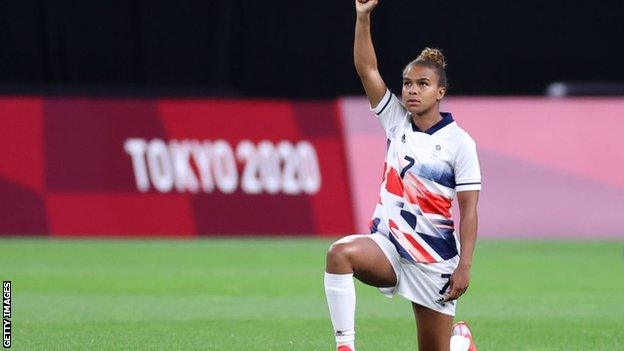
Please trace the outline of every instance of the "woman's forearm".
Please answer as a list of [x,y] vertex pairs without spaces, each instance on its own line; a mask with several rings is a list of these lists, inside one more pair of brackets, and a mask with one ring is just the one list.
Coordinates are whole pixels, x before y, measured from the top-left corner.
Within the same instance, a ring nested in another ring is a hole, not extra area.
[[470,268],[472,263],[474,248],[477,236],[477,231],[478,219],[476,211],[471,212],[473,213],[462,214],[460,221],[460,240],[461,248],[459,265],[461,265]]
[[370,13],[358,13],[357,16],[355,31],[354,48],[354,61],[357,73],[361,76],[366,75],[372,71],[377,71],[377,60],[371,36],[370,23]]

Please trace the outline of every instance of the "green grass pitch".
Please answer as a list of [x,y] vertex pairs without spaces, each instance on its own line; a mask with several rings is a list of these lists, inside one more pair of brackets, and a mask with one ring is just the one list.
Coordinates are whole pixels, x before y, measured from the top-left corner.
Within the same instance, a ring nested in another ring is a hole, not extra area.
[[[0,278],[13,282],[13,350],[333,350],[334,344],[322,284],[325,251],[330,240],[309,239],[224,239],[174,240],[90,240],[0,239]],[[472,283],[468,293],[460,301],[457,318],[471,322],[479,350],[624,350],[624,241],[496,241],[483,239],[478,243],[472,271]],[[416,350],[415,325],[409,303],[401,298],[389,299],[383,297],[373,288],[359,284],[357,288],[357,344],[359,350]]]

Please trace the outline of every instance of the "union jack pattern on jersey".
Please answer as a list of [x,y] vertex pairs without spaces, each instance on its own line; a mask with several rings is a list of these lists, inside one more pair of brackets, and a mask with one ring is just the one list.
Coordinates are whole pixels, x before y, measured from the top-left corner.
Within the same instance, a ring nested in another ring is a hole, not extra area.
[[401,257],[411,262],[432,263],[450,259],[459,254],[459,243],[455,234],[451,211],[451,205],[457,191],[481,190],[481,178],[475,144],[471,137],[455,123],[450,113],[442,113],[442,120],[426,131],[420,131],[412,121],[411,116],[395,95],[387,91],[378,106],[372,109],[379,118],[387,137],[387,148],[380,194],[370,226],[371,233],[378,232],[387,236],[395,246]]

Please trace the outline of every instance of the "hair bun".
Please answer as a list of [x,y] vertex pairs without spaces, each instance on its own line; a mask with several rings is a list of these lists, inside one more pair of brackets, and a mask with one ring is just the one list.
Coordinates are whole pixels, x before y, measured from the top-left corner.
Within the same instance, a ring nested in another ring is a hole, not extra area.
[[443,69],[447,66],[445,57],[441,50],[434,48],[425,47],[427,48],[423,49],[415,61],[419,63],[431,63]]

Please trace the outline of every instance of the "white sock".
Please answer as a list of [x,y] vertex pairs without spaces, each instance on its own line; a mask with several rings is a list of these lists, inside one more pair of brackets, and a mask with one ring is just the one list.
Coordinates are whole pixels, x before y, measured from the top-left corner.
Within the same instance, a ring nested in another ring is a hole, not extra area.
[[467,338],[461,335],[453,335],[451,338],[450,347],[450,351],[468,351],[470,346],[470,340]]
[[352,273],[348,274],[339,274],[325,273],[324,279],[325,291],[331,319],[335,333],[336,342],[340,345],[345,344],[349,345],[352,349],[354,348],[355,332],[354,326],[355,322],[355,310],[356,300],[354,282]]

